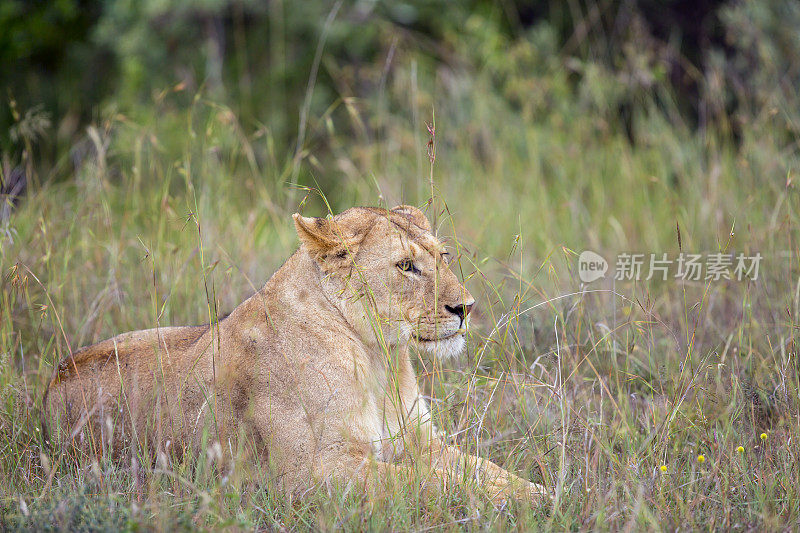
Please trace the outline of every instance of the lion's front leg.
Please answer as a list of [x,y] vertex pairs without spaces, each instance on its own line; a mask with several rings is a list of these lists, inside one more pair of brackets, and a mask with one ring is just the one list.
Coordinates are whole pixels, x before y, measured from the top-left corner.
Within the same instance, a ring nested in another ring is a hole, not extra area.
[[385,498],[392,498],[402,491],[404,487],[417,486],[431,496],[440,496],[447,493],[450,487],[451,480],[441,469],[435,468],[421,472],[407,465],[384,462],[371,455],[364,456],[344,454],[346,455],[328,455],[319,461],[313,471],[313,478],[316,483],[337,483],[340,489],[365,491],[370,497]]
[[433,439],[426,451],[420,454],[419,458],[422,463],[432,469],[452,479],[457,479],[466,483],[474,479],[495,503],[506,502],[509,498],[536,503],[545,503],[550,501],[551,496],[548,490],[543,486],[524,479],[509,472],[488,460],[462,452],[458,447],[447,445],[438,439]]

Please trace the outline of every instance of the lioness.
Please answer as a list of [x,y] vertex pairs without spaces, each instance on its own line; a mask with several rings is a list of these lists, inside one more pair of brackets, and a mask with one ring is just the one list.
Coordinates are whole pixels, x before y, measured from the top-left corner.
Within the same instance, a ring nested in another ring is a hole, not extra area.
[[426,485],[442,490],[457,479],[476,479],[495,502],[511,497],[540,502],[549,496],[544,487],[519,478],[487,460],[468,455],[442,441],[431,420],[429,409],[421,394],[409,356],[410,342],[443,357],[463,350],[465,322],[475,301],[448,267],[448,252],[435,236],[425,215],[417,208],[402,205],[392,209],[352,208],[332,218],[293,217],[301,247],[269,280],[263,288],[213,326],[160,328],[126,333],[75,352],[59,364],[45,394],[44,407],[52,439],[89,447],[95,454],[114,452],[136,444],[156,449],[199,449],[209,437],[227,448],[242,437],[255,444],[257,459],[278,469],[282,487],[298,493],[322,481],[363,484],[374,491],[423,468]]

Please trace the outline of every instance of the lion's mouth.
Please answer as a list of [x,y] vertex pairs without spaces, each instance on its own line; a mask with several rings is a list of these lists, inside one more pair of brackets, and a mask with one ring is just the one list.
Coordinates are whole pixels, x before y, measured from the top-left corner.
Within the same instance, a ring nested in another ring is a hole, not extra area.
[[465,334],[466,329],[462,328],[451,334],[435,338],[431,338],[425,337],[418,335],[414,335],[414,338],[419,342],[437,342],[446,340],[451,339],[457,336]]
[[421,349],[429,352],[441,359],[445,359],[456,356],[463,351],[465,344],[465,328],[460,328],[454,332],[436,337],[427,337],[422,334],[415,334],[411,337],[416,341],[416,346]]

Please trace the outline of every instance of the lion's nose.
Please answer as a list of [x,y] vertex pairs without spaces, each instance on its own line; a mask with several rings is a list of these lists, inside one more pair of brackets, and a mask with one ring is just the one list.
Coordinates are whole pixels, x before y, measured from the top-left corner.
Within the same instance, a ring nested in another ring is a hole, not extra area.
[[445,305],[445,309],[449,312],[456,315],[461,319],[462,323],[466,317],[470,312],[474,304],[474,301],[466,304],[456,305],[455,306]]

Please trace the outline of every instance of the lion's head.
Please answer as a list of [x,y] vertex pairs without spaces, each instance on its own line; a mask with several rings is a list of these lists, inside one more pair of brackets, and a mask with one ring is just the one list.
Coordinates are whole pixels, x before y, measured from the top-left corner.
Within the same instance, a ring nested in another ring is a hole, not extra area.
[[466,320],[475,300],[448,267],[449,254],[445,247],[433,234],[429,221],[419,209],[402,205],[392,209],[370,208],[352,208],[332,218],[310,218],[294,214],[294,222],[303,247],[325,275],[323,286],[330,300],[336,305],[353,328],[365,339],[387,348],[412,341],[441,357],[455,355],[463,349]]

